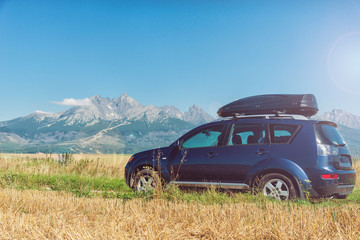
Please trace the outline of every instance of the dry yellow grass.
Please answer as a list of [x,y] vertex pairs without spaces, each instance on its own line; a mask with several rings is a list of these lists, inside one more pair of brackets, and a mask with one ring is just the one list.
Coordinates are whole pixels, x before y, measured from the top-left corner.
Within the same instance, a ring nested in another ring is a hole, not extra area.
[[360,220],[358,216],[360,212],[358,205],[349,205],[338,207],[328,207],[300,206],[295,203],[276,203],[270,202],[260,203],[247,203],[206,205],[197,203],[173,202],[157,199],[148,201],[140,200],[123,201],[98,198],[94,199],[78,198],[66,193],[52,192],[0,190],[0,239],[360,239]]
[[[59,155],[55,154],[50,155],[40,154],[8,154],[0,153],[0,170],[3,170],[11,172],[17,172],[37,174],[59,174],[78,173],[85,176],[94,176],[99,177],[104,176],[116,178],[124,178],[124,168],[131,155],[110,154],[106,155],[88,154],[73,154],[73,160],[65,166],[57,163]],[[50,161],[46,161],[46,159],[51,159]]]
[[[70,193],[50,191],[43,191],[4,189],[0,189],[0,239],[360,239],[360,205],[350,203],[337,206],[329,206],[314,204],[299,204],[295,202],[276,203],[269,201],[264,201],[218,204],[202,204],[197,202],[171,201],[160,199],[147,200],[141,199],[130,200],[95,198],[79,198]],[[0,170],[7,171],[46,174],[55,174],[72,173],[78,171],[81,175],[94,176],[108,176],[122,179],[125,164],[130,155],[74,155],[74,161],[65,166],[61,166],[55,161],[46,161],[46,156],[26,155],[0,154]],[[354,162],[354,168],[360,172],[360,162]],[[360,183],[359,177],[356,184]]]

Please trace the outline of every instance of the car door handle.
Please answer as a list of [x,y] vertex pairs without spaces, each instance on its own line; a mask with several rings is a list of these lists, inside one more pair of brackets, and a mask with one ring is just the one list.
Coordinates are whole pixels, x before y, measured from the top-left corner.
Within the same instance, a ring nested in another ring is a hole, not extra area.
[[210,152],[208,152],[207,155],[208,158],[212,158],[218,155],[218,153]]
[[263,155],[268,153],[270,152],[263,149],[261,149],[257,151],[256,154],[259,155]]

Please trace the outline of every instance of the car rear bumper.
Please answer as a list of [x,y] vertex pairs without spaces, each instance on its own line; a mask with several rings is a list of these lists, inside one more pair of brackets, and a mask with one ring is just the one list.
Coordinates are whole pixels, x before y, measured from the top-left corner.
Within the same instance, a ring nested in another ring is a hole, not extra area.
[[334,185],[329,185],[325,187],[321,187],[315,188],[314,189],[317,193],[319,197],[325,197],[337,195],[346,195],[351,194],[355,186],[354,184],[348,185],[342,185],[332,184]]
[[355,185],[339,185],[336,189],[336,194],[339,195],[347,195],[351,193],[352,193],[353,189],[354,189]]
[[312,187],[320,197],[324,197],[338,195],[346,195],[351,194],[355,186],[356,175],[355,171],[351,170],[353,171],[340,171],[332,172],[338,174],[339,178],[340,179],[319,179]]

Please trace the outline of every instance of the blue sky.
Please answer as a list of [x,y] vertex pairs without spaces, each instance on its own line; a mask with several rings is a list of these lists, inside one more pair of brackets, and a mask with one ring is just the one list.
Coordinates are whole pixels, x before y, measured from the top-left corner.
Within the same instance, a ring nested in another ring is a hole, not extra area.
[[36,110],[51,112],[63,111],[69,107],[53,104],[67,98],[82,99],[98,94],[104,97],[115,98],[126,92],[144,105],[175,105],[185,112],[191,104],[196,104],[214,115],[219,106],[239,98],[260,94],[277,93],[312,93],[316,95],[321,112],[339,108],[360,115],[360,23],[360,1],[227,1],[175,1],[63,0],[0,0],[0,121],[7,120],[26,115]]

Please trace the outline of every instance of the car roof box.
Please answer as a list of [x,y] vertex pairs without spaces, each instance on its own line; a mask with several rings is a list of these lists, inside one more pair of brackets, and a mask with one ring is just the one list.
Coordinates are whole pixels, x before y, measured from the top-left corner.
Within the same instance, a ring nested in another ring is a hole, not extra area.
[[245,98],[239,99],[226,105],[222,107],[218,110],[218,115],[221,117],[233,117],[245,115],[275,114],[289,114],[302,115],[309,118],[314,115],[318,112],[318,108],[315,96],[312,94],[270,94],[268,95],[263,95],[253,96]]

